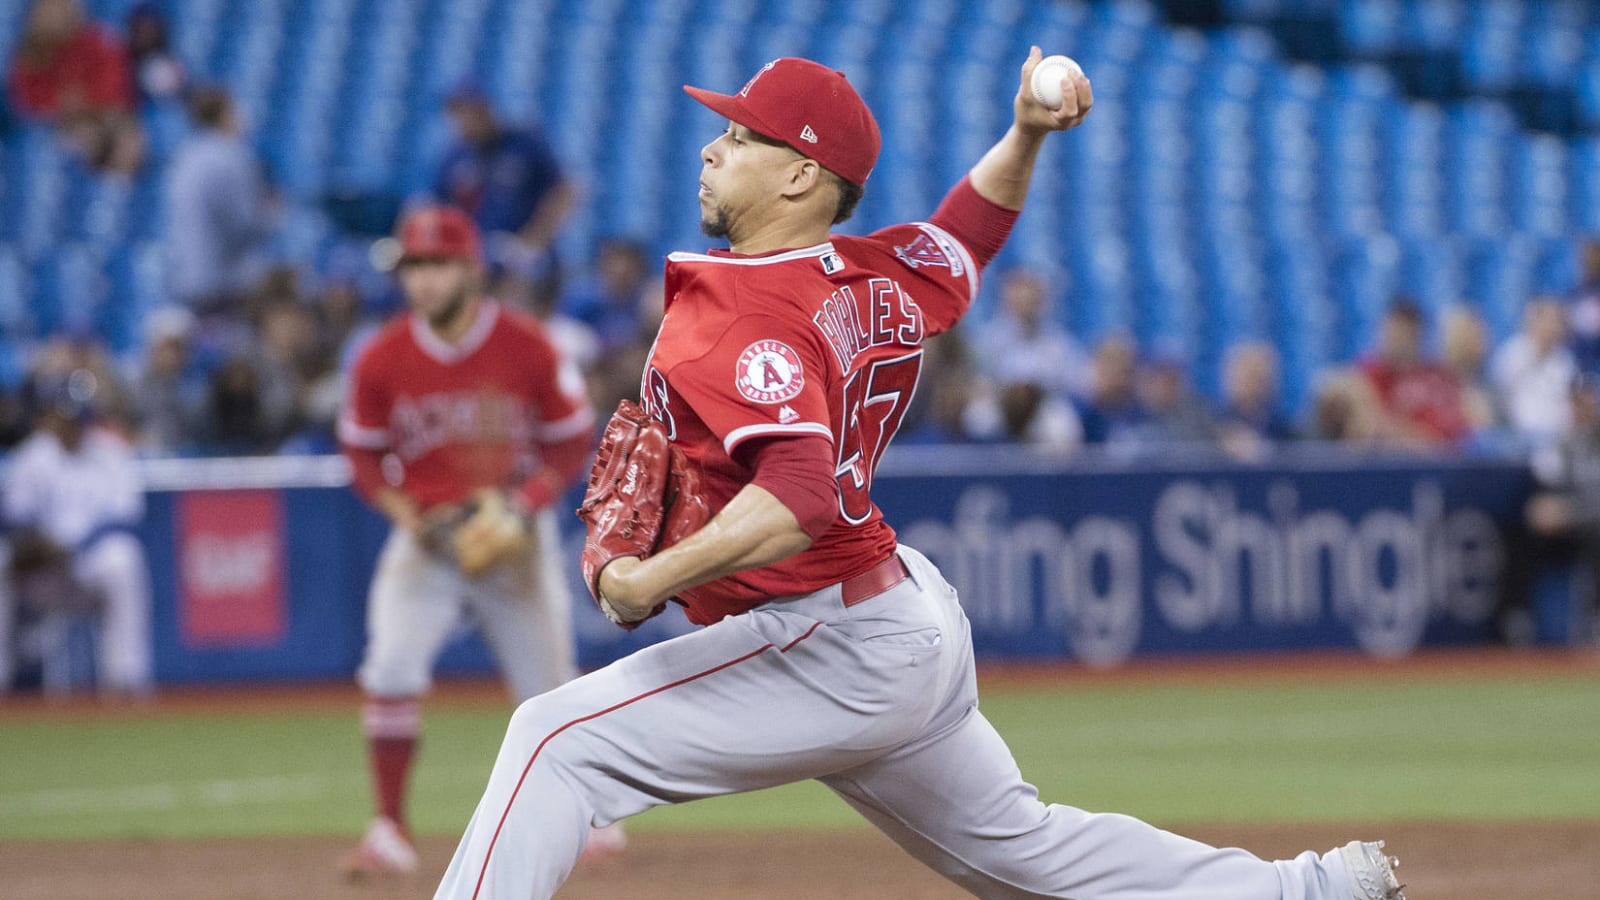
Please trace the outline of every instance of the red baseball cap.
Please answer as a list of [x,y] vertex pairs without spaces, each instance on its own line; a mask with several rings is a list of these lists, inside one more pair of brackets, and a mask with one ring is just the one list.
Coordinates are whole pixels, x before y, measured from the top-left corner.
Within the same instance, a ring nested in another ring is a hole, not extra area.
[[851,183],[864,186],[881,148],[880,130],[870,110],[842,73],[807,59],[784,57],[768,63],[750,79],[736,95],[721,94],[685,85],[684,90],[693,98],[723,116],[766,137],[783,142]]
[[468,215],[456,207],[439,205],[421,207],[410,213],[403,220],[400,230],[401,262],[419,258],[432,259],[463,259],[482,263],[481,241],[476,225]]

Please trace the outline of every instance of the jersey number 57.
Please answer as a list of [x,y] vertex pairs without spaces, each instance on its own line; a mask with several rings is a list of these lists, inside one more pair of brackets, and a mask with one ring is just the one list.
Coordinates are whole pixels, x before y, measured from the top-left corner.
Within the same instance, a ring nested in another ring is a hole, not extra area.
[[839,453],[836,474],[840,488],[841,515],[851,524],[862,524],[871,516],[872,504],[869,494],[873,476],[881,458],[900,426],[918,381],[923,353],[918,349],[901,356],[874,361],[854,372],[844,386],[841,419],[836,425]]

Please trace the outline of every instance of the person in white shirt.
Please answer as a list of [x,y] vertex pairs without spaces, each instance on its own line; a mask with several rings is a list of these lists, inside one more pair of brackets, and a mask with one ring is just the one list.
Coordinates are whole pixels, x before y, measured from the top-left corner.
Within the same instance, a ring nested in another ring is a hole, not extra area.
[[[4,478],[3,514],[11,549],[10,575],[15,576],[24,558],[38,568],[59,562],[69,577],[59,581],[63,591],[94,597],[102,609],[96,664],[98,684],[104,694],[136,697],[148,694],[153,686],[150,579],[144,549],[134,531],[144,514],[144,498],[132,448],[119,434],[93,424],[95,395],[100,392],[96,376],[80,368],[65,375],[45,377],[39,384],[40,413],[33,431],[14,452]],[[12,635],[0,632],[0,644],[9,648]],[[9,631],[12,610],[0,618]],[[5,675],[10,660],[0,660],[0,675]],[[4,592],[14,600],[17,591]]]
[[1087,392],[1091,378],[1088,357],[1070,333],[1054,319],[1048,288],[1041,276],[1027,269],[1015,269],[1006,274],[1001,290],[1000,307],[993,319],[980,328],[975,341],[983,374],[998,385],[1036,384],[1052,396],[1080,395]]
[[1542,296],[1530,302],[1524,312],[1522,331],[1508,339],[1495,354],[1491,364],[1491,379],[1502,416],[1511,430],[1526,441],[1532,453],[1536,472],[1542,476],[1554,461],[1552,454],[1571,430],[1570,387],[1578,372],[1574,356],[1567,346],[1566,311],[1560,300]]

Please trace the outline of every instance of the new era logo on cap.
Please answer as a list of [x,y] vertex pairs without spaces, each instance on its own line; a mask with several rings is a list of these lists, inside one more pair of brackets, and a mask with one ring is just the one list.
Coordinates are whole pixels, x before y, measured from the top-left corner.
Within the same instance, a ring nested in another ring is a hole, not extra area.
[[[686,85],[684,91],[720,115],[769,138],[783,142],[851,183],[864,186],[881,148],[880,130],[870,110],[843,73],[806,59],[784,57],[765,65],[737,94],[722,94]],[[820,141],[822,133],[828,136],[827,144]]]

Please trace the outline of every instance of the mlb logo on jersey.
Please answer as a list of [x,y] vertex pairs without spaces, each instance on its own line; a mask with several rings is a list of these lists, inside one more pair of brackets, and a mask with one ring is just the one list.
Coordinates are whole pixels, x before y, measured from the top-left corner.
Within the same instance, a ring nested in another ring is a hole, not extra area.
[[741,395],[754,402],[766,404],[784,403],[798,396],[804,384],[803,369],[799,355],[785,343],[773,340],[761,340],[748,345],[737,360],[735,376],[736,386]]

